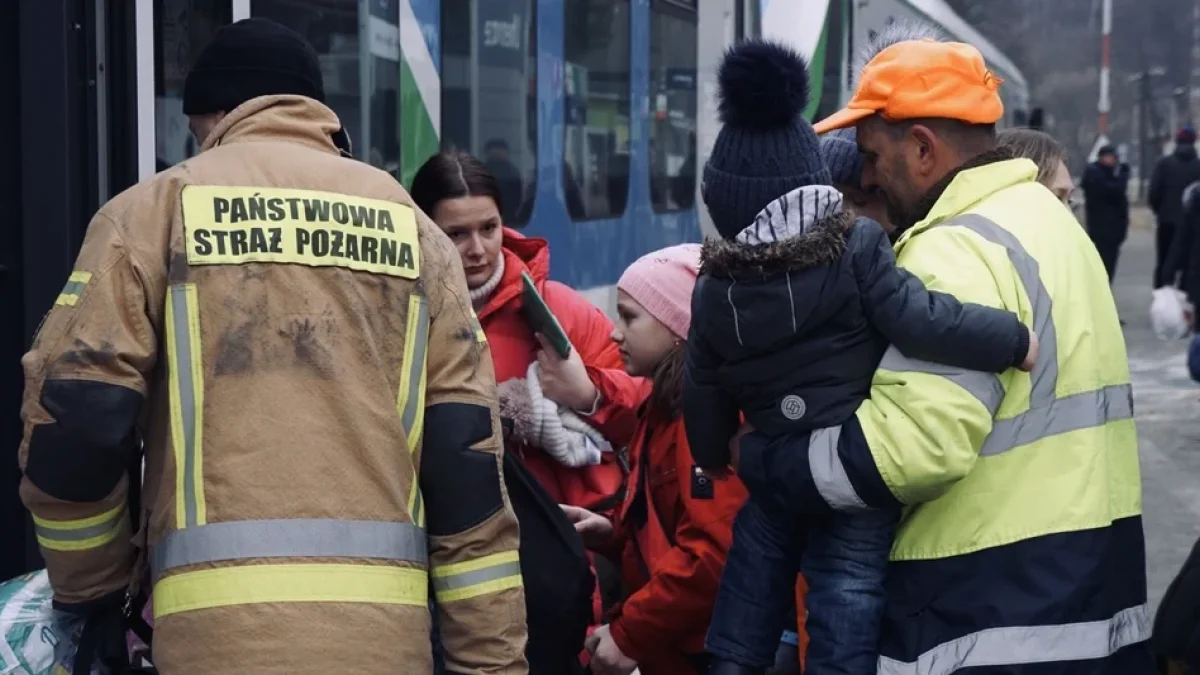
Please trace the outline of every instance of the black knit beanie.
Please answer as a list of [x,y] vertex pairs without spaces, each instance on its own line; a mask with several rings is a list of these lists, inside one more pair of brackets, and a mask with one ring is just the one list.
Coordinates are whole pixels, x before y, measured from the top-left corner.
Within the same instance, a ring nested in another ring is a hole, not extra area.
[[715,226],[723,238],[732,239],[753,222],[757,214],[771,201],[801,186],[830,184],[830,174],[822,160],[818,139],[811,124],[801,116],[810,96],[807,65],[801,56],[789,47],[771,41],[747,40],[729,49],[724,56],[718,71],[720,117],[723,124],[703,172],[702,196]]
[[183,112],[187,115],[228,112],[249,100],[261,96],[285,94],[300,95],[324,102],[325,96],[320,65],[315,50],[301,35],[286,27],[265,18],[248,18],[221,28],[198,57],[186,77],[183,98]]

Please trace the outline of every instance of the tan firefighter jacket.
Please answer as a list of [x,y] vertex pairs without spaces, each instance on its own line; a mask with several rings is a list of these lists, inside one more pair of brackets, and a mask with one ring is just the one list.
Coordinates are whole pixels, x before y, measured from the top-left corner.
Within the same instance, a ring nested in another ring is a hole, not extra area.
[[[273,96],[254,99],[233,110],[209,136],[200,155],[131,188],[104,206],[91,223],[74,270],[26,356],[21,496],[31,510],[58,604],[70,610],[124,595],[140,559],[149,563],[156,623],[154,657],[162,675],[233,673],[431,673],[429,593],[437,600],[448,670],[466,675],[525,674],[525,610],[518,560],[518,527],[500,479],[501,453],[492,360],[471,306],[456,250],[390,175],[340,155],[330,138],[341,125],[332,110],[307,97]],[[146,451],[144,509],[135,519],[127,514],[128,466],[139,438]],[[144,556],[131,540],[134,520],[147,521]]]

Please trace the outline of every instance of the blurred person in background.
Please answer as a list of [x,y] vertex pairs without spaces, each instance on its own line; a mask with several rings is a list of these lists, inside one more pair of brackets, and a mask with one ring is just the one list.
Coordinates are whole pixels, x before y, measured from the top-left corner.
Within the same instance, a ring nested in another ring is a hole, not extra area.
[[1152,286],[1156,289],[1174,283],[1173,277],[1165,272],[1165,263],[1174,240],[1176,230],[1183,222],[1183,193],[1188,186],[1200,179],[1200,163],[1195,146],[1197,136],[1191,126],[1181,129],[1176,136],[1176,145],[1172,153],[1158,160],[1152,175],[1147,202],[1157,219],[1156,240],[1156,262]]
[[1086,167],[1081,183],[1085,198],[1085,222],[1087,232],[1098,252],[1106,270],[1110,284],[1115,273],[1120,249],[1127,235],[1129,223],[1129,204],[1127,194],[1129,167],[1119,161],[1115,148],[1109,144],[1099,148],[1097,160]]
[[509,144],[502,138],[492,138],[485,145],[484,166],[496,180],[500,192],[503,209],[501,216],[503,222],[507,224],[515,221],[517,213],[523,202],[524,196],[524,186],[521,173],[511,160]]
[[1051,136],[1043,132],[1031,129],[1018,128],[1001,131],[997,135],[997,146],[1009,149],[1015,157],[1021,157],[1032,160],[1038,167],[1037,181],[1047,187],[1063,205],[1071,206],[1075,187],[1067,165],[1067,153],[1065,148]]
[[[1188,300],[1195,307],[1200,299],[1200,237],[1195,236],[1200,226],[1200,180],[1193,183],[1185,189],[1182,199],[1182,216],[1174,234],[1174,238],[1163,265],[1163,277],[1166,285],[1177,285],[1186,295]],[[1194,340],[1189,359],[1189,365],[1194,379],[1200,380],[1200,352],[1195,351],[1200,347],[1200,340]],[[1197,328],[1194,314],[1186,317],[1193,329]]]

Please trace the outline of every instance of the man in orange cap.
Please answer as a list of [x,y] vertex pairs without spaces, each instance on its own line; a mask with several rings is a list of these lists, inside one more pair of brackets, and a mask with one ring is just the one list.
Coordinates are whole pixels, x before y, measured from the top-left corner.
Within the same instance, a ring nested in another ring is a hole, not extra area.
[[1154,670],[1146,644],[1149,632],[1137,441],[1126,352],[1106,274],[1095,249],[1070,212],[1036,178],[1037,166],[995,147],[995,124],[1003,118],[999,79],[989,71],[979,51],[966,44],[911,39],[880,50],[865,67],[849,106],[814,126],[818,133],[854,125],[864,160],[862,188],[882,191],[898,231],[897,260],[928,287],[973,302],[1014,311],[1039,336],[1040,356],[1031,372],[982,373],[911,359],[890,347],[873,379],[870,397],[842,427],[812,432],[806,469],[789,474],[791,503],[811,513],[906,507],[890,556],[877,673],[892,675],[949,675],[963,670],[975,675],[1147,675]]

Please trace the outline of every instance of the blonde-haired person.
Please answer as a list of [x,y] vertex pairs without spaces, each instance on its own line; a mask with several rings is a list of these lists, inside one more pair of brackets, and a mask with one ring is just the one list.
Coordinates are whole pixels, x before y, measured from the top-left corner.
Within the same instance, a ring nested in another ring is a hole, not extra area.
[[1037,181],[1050,189],[1059,200],[1068,206],[1072,206],[1075,187],[1067,165],[1067,151],[1057,140],[1046,133],[1031,129],[1018,128],[1006,130],[997,134],[997,146],[1010,150],[1016,157],[1031,159],[1038,167]]

